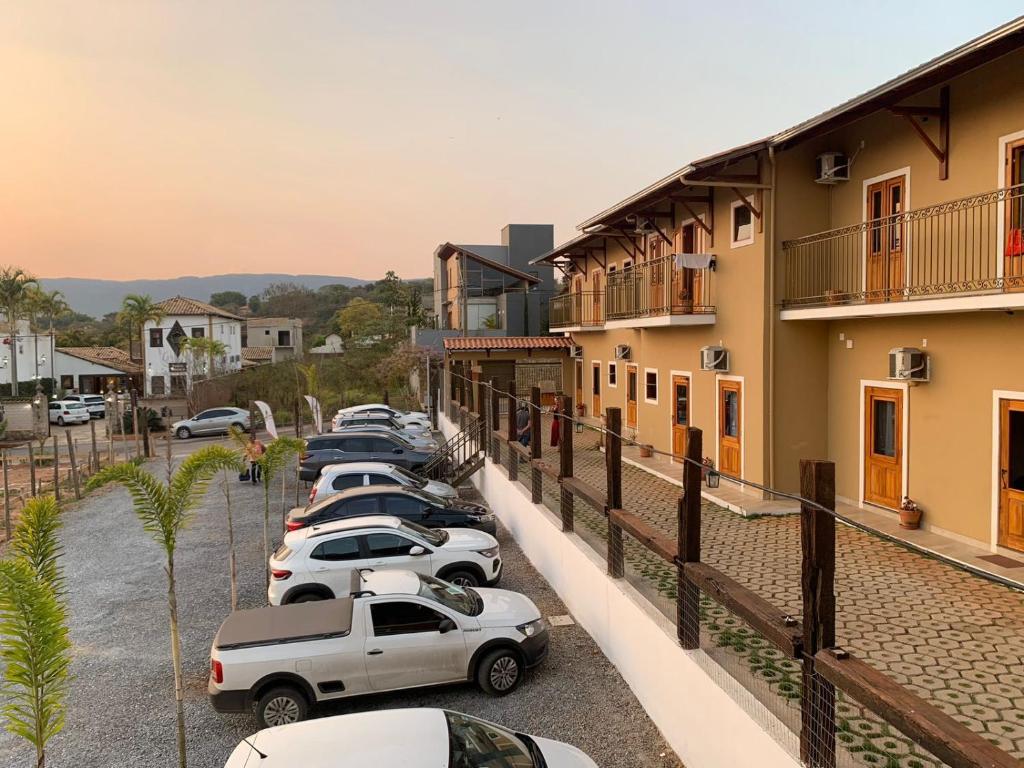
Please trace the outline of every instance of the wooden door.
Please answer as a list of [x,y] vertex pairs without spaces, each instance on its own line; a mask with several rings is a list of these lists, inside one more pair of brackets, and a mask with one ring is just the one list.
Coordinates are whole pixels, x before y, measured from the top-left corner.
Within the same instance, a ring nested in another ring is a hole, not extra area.
[[865,389],[864,460],[864,501],[892,509],[898,509],[903,496],[902,477],[903,453],[903,390],[881,387],[869,387]]
[[1007,154],[1005,160],[1005,184],[1007,191],[1004,203],[1004,221],[1005,243],[1003,273],[1006,290],[1024,290],[1024,185],[1024,139],[1007,145]]
[[674,457],[681,457],[685,456],[687,444],[687,429],[689,425],[690,409],[690,381],[688,376],[672,375],[672,453]]
[[999,503],[998,545],[1024,552],[1024,400],[1000,400],[1000,455],[999,478],[1000,490]]
[[869,185],[867,192],[867,211],[870,224],[867,231],[866,287],[868,301],[887,301],[901,299],[904,286],[904,252],[905,226],[902,219],[892,219],[905,211],[906,179],[904,175]]
[[592,365],[592,400],[593,416],[598,418],[601,414],[601,364],[595,361]]
[[647,264],[645,268],[649,286],[647,310],[651,313],[656,314],[666,311],[666,293],[665,254],[664,241],[659,234],[649,237]]
[[[691,312],[696,304],[700,303],[700,298],[702,291],[703,270],[678,267],[672,263],[672,279],[671,302],[673,313],[684,314]],[[678,237],[678,254],[693,254],[698,252],[699,244],[697,224],[692,223],[681,226]]]
[[740,477],[742,472],[742,385],[740,381],[720,380],[719,385],[718,419],[719,423],[719,471],[725,474]]
[[638,369],[636,365],[627,364],[626,368],[627,376],[627,397],[626,420],[626,427],[635,429],[637,426]]
[[600,270],[594,270],[592,274],[593,301],[594,313],[594,321],[597,322],[603,320],[602,307],[602,278]]
[[585,384],[583,377],[583,364],[582,360],[575,360],[575,405],[577,406],[585,404],[584,395]]

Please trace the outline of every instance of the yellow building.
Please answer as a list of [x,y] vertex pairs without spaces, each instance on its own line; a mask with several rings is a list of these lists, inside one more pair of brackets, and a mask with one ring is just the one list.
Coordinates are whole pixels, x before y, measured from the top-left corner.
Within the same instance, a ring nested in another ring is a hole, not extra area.
[[1016,20],[787,131],[695,162],[580,224],[581,235],[540,257],[566,271],[568,291],[551,302],[551,330],[570,332],[578,348],[574,374],[576,397],[591,415],[603,407],[620,406],[632,436],[659,449],[681,454],[688,423],[705,430],[705,451],[721,471],[795,492],[799,458],[828,457],[836,462],[837,495],[845,502],[894,512],[908,496],[924,509],[922,526],[991,549],[1024,550],[1024,268],[1024,20]]

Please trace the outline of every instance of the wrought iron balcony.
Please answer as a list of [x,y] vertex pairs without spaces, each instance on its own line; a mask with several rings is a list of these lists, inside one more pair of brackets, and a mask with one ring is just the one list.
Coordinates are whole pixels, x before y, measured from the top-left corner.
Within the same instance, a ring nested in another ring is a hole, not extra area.
[[1024,185],[1017,185],[783,242],[786,275],[783,304],[786,309],[920,300],[969,295],[979,295],[1024,290]]
[[680,266],[673,257],[667,256],[639,264],[607,276],[607,320],[623,320],[664,316],[677,316],[694,315],[713,316],[716,311],[713,298],[713,272],[709,269],[693,269]]
[[604,324],[604,293],[589,291],[568,293],[552,298],[549,304],[549,325],[552,329],[572,327],[599,327]]

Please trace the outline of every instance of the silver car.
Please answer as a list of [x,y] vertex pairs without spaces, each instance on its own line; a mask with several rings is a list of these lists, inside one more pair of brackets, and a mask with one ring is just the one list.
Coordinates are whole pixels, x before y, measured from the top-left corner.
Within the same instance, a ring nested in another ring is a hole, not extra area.
[[457,498],[458,494],[455,488],[444,482],[427,479],[394,464],[383,462],[351,462],[349,463],[328,465],[322,468],[319,478],[314,484],[309,496],[309,504],[350,488],[373,485],[395,485],[423,490],[444,498]]
[[176,422],[172,426],[172,431],[177,438],[184,439],[199,435],[226,434],[232,426],[244,431],[248,430],[250,425],[249,412],[241,408],[229,407],[207,409],[190,418]]

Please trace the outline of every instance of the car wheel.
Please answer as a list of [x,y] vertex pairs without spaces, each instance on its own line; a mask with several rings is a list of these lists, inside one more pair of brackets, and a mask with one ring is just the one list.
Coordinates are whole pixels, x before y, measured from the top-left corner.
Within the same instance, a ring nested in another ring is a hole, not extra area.
[[256,716],[261,726],[266,728],[298,722],[305,719],[308,711],[308,704],[306,698],[293,687],[277,687],[266,692],[259,700],[256,706]]
[[62,416],[58,416],[57,423],[60,426],[64,426],[65,422]]
[[322,595],[315,592],[304,592],[290,599],[289,604],[310,602],[317,601],[321,601],[326,598]]
[[176,436],[180,439],[187,439],[191,437],[191,431],[186,427],[180,427],[176,432]]
[[516,688],[521,680],[523,666],[520,658],[515,651],[508,649],[499,649],[488,654],[479,665],[477,672],[477,683],[485,693],[495,696],[502,696],[508,694]]
[[481,581],[476,574],[468,570],[455,570],[446,574],[444,580],[457,586],[464,587],[477,587],[481,585]]
[[235,422],[230,425],[232,429],[235,429],[241,431],[245,431],[244,425],[239,422]]

